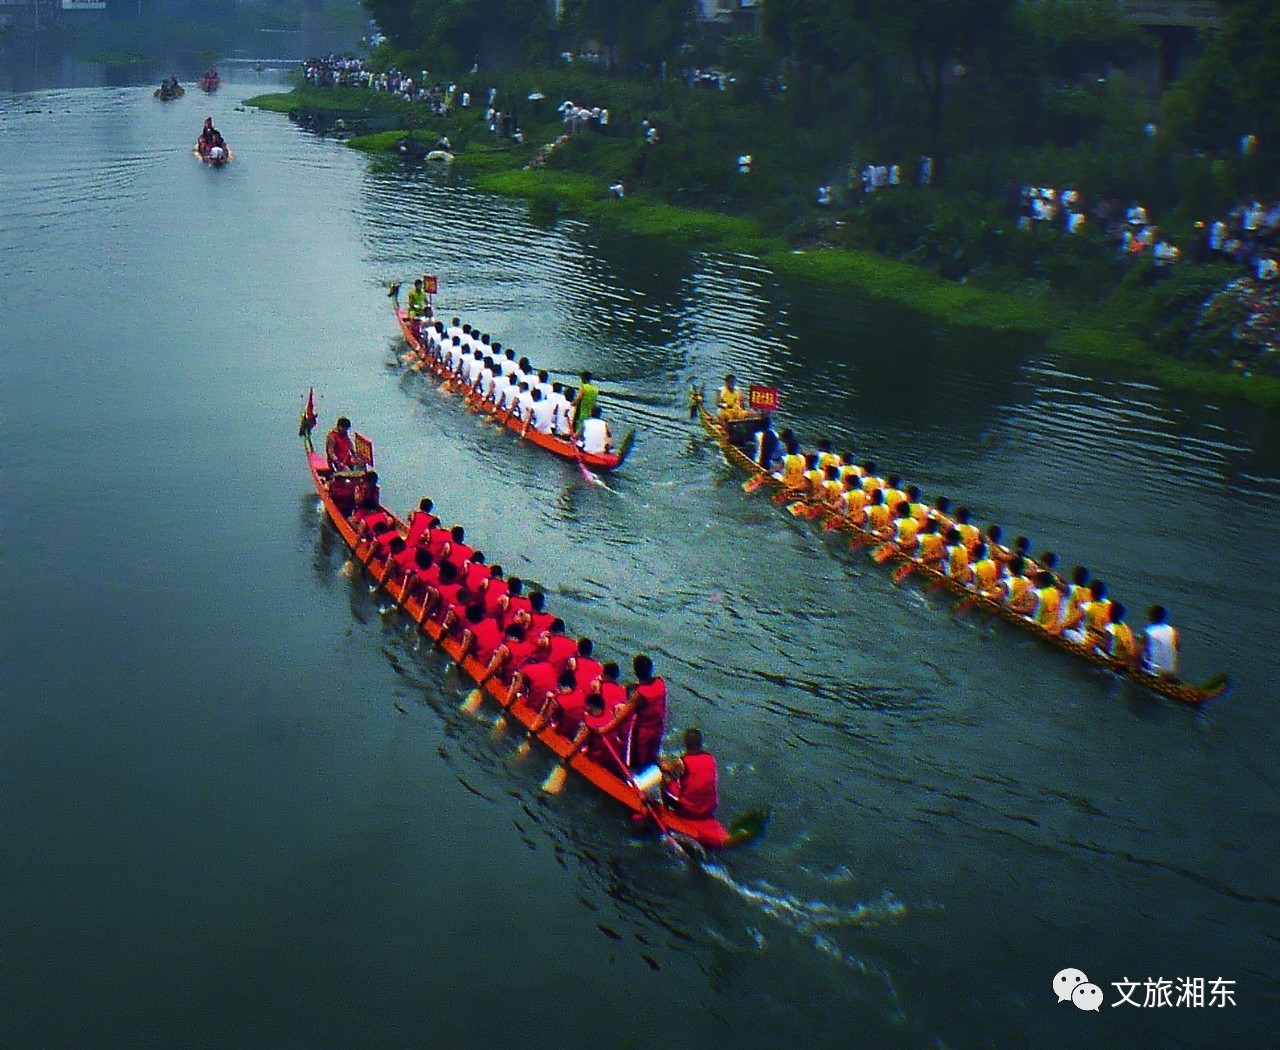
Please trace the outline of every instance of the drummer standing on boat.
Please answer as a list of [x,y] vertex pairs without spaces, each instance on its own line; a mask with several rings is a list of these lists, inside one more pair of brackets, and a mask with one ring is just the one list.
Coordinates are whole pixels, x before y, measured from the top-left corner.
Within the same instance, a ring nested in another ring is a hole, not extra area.
[[582,429],[586,421],[593,417],[599,395],[599,389],[592,381],[592,374],[588,371],[583,371],[580,376],[581,382],[577,396],[573,404],[573,430],[576,434]]

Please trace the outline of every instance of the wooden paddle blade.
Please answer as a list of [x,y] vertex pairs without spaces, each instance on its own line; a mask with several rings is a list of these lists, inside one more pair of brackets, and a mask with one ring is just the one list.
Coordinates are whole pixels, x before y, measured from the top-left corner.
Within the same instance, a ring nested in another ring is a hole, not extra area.
[[793,516],[798,517],[807,517],[808,513],[808,506],[802,502],[795,502],[787,505],[787,510]]
[[899,584],[909,577],[917,567],[915,562],[908,561],[908,562],[896,569],[892,575],[892,579],[895,584]]
[[770,498],[775,505],[781,505],[794,499],[792,492],[784,489]]
[[532,751],[532,736],[525,739],[517,750],[517,755],[522,758],[527,757]]
[[873,551],[871,557],[879,564],[883,564],[892,558],[896,552],[896,546],[892,543],[884,543]]
[[742,484],[743,491],[749,493],[754,493],[766,483],[770,476],[768,473],[762,473],[749,479]]
[[804,516],[808,520],[817,520],[823,513],[825,508],[820,504],[813,504],[808,506],[807,511]]
[[480,688],[476,688],[469,694],[464,702],[461,706],[461,710],[465,713],[472,716],[477,714],[483,703],[483,692]]
[[568,774],[567,766],[561,764],[556,766],[543,783],[542,790],[548,794],[559,794],[563,789],[567,780]]
[[490,741],[496,743],[505,738],[508,727],[507,719],[501,713],[497,716],[490,734]]

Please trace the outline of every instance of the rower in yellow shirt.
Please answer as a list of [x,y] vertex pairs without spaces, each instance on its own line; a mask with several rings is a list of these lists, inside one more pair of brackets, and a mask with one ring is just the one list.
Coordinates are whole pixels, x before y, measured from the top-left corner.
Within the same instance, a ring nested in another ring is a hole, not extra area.
[[949,530],[946,537],[946,545],[943,563],[943,569],[950,578],[966,584],[972,579],[969,550],[964,544],[962,535],[957,527],[953,526]]
[[955,512],[953,521],[956,529],[960,532],[964,545],[972,557],[982,539],[982,535],[979,529],[971,523],[971,511],[966,507],[960,507]]
[[1081,626],[1084,636],[1082,642],[1095,648],[1106,648],[1107,634],[1112,603],[1108,596],[1108,588],[1104,581],[1095,579],[1089,584],[1090,600],[1084,605],[1084,618]]
[[911,513],[911,505],[905,500],[900,500],[895,508],[896,520],[894,527],[894,542],[900,552],[911,555],[917,547],[920,524]]
[[870,501],[866,509],[866,528],[876,539],[887,540],[893,535],[893,527],[890,508],[885,504],[883,489],[874,489],[870,495]]
[[838,466],[829,465],[824,468],[824,480],[821,487],[821,502],[823,506],[834,513],[843,513],[844,503],[845,485],[841,480]]
[[1003,582],[1004,603],[1016,613],[1026,616],[1033,612],[1035,603],[1035,593],[1025,575],[1026,563],[1022,556],[1014,556],[1005,569],[1007,574]]
[[981,541],[973,551],[973,586],[982,596],[999,598],[1001,594],[1000,571],[1000,566],[990,555],[986,544]]
[[946,553],[946,543],[936,520],[930,519],[919,527],[916,559],[923,564],[935,566],[942,562]]
[[844,477],[845,494],[844,492],[842,515],[850,525],[860,526],[866,522],[866,510],[869,500],[869,496],[862,488],[857,477],[851,475]]
[[1042,569],[1037,576],[1036,605],[1033,619],[1035,623],[1049,633],[1055,635],[1061,631],[1062,592],[1058,589],[1057,582],[1052,572]]
[[1089,570],[1082,566],[1076,566],[1072,573],[1072,583],[1067,587],[1062,618],[1062,635],[1070,641],[1083,641],[1083,627],[1085,608],[1092,596],[1088,584]]
[[1110,603],[1109,622],[1105,632],[1107,636],[1106,653],[1127,668],[1136,666],[1138,659],[1138,648],[1132,630],[1125,621],[1126,608],[1119,601]]
[[800,452],[798,443],[793,438],[786,443],[786,453],[783,457],[781,472],[777,475],[781,481],[785,489],[799,489],[804,483],[805,458]]

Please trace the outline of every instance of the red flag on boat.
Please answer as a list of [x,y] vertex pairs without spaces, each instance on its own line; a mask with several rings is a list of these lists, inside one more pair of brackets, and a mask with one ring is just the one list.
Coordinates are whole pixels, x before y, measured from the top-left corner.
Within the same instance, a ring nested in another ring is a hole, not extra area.
[[304,436],[314,429],[317,423],[318,419],[315,409],[314,400],[314,391],[311,387],[308,392],[307,402],[300,419],[300,425],[299,436]]
[[433,275],[424,275],[423,280],[425,294],[434,295],[438,293],[438,277]]
[[776,388],[757,385],[750,385],[748,392],[748,406],[752,409],[763,412],[773,412],[778,410],[780,403],[780,391]]

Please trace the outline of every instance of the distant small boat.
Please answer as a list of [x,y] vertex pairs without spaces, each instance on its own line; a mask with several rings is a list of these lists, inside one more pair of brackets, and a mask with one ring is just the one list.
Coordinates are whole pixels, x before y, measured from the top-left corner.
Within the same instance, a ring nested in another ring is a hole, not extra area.
[[197,82],[198,87],[207,93],[211,93],[217,90],[223,81],[215,70],[211,70],[200,77]]
[[165,82],[153,92],[154,97],[162,101],[168,101],[182,97],[185,93],[185,89],[174,80]]
[[206,151],[202,147],[202,142],[198,139],[192,151],[201,161],[211,166],[221,167],[235,158],[229,147],[214,147]]

